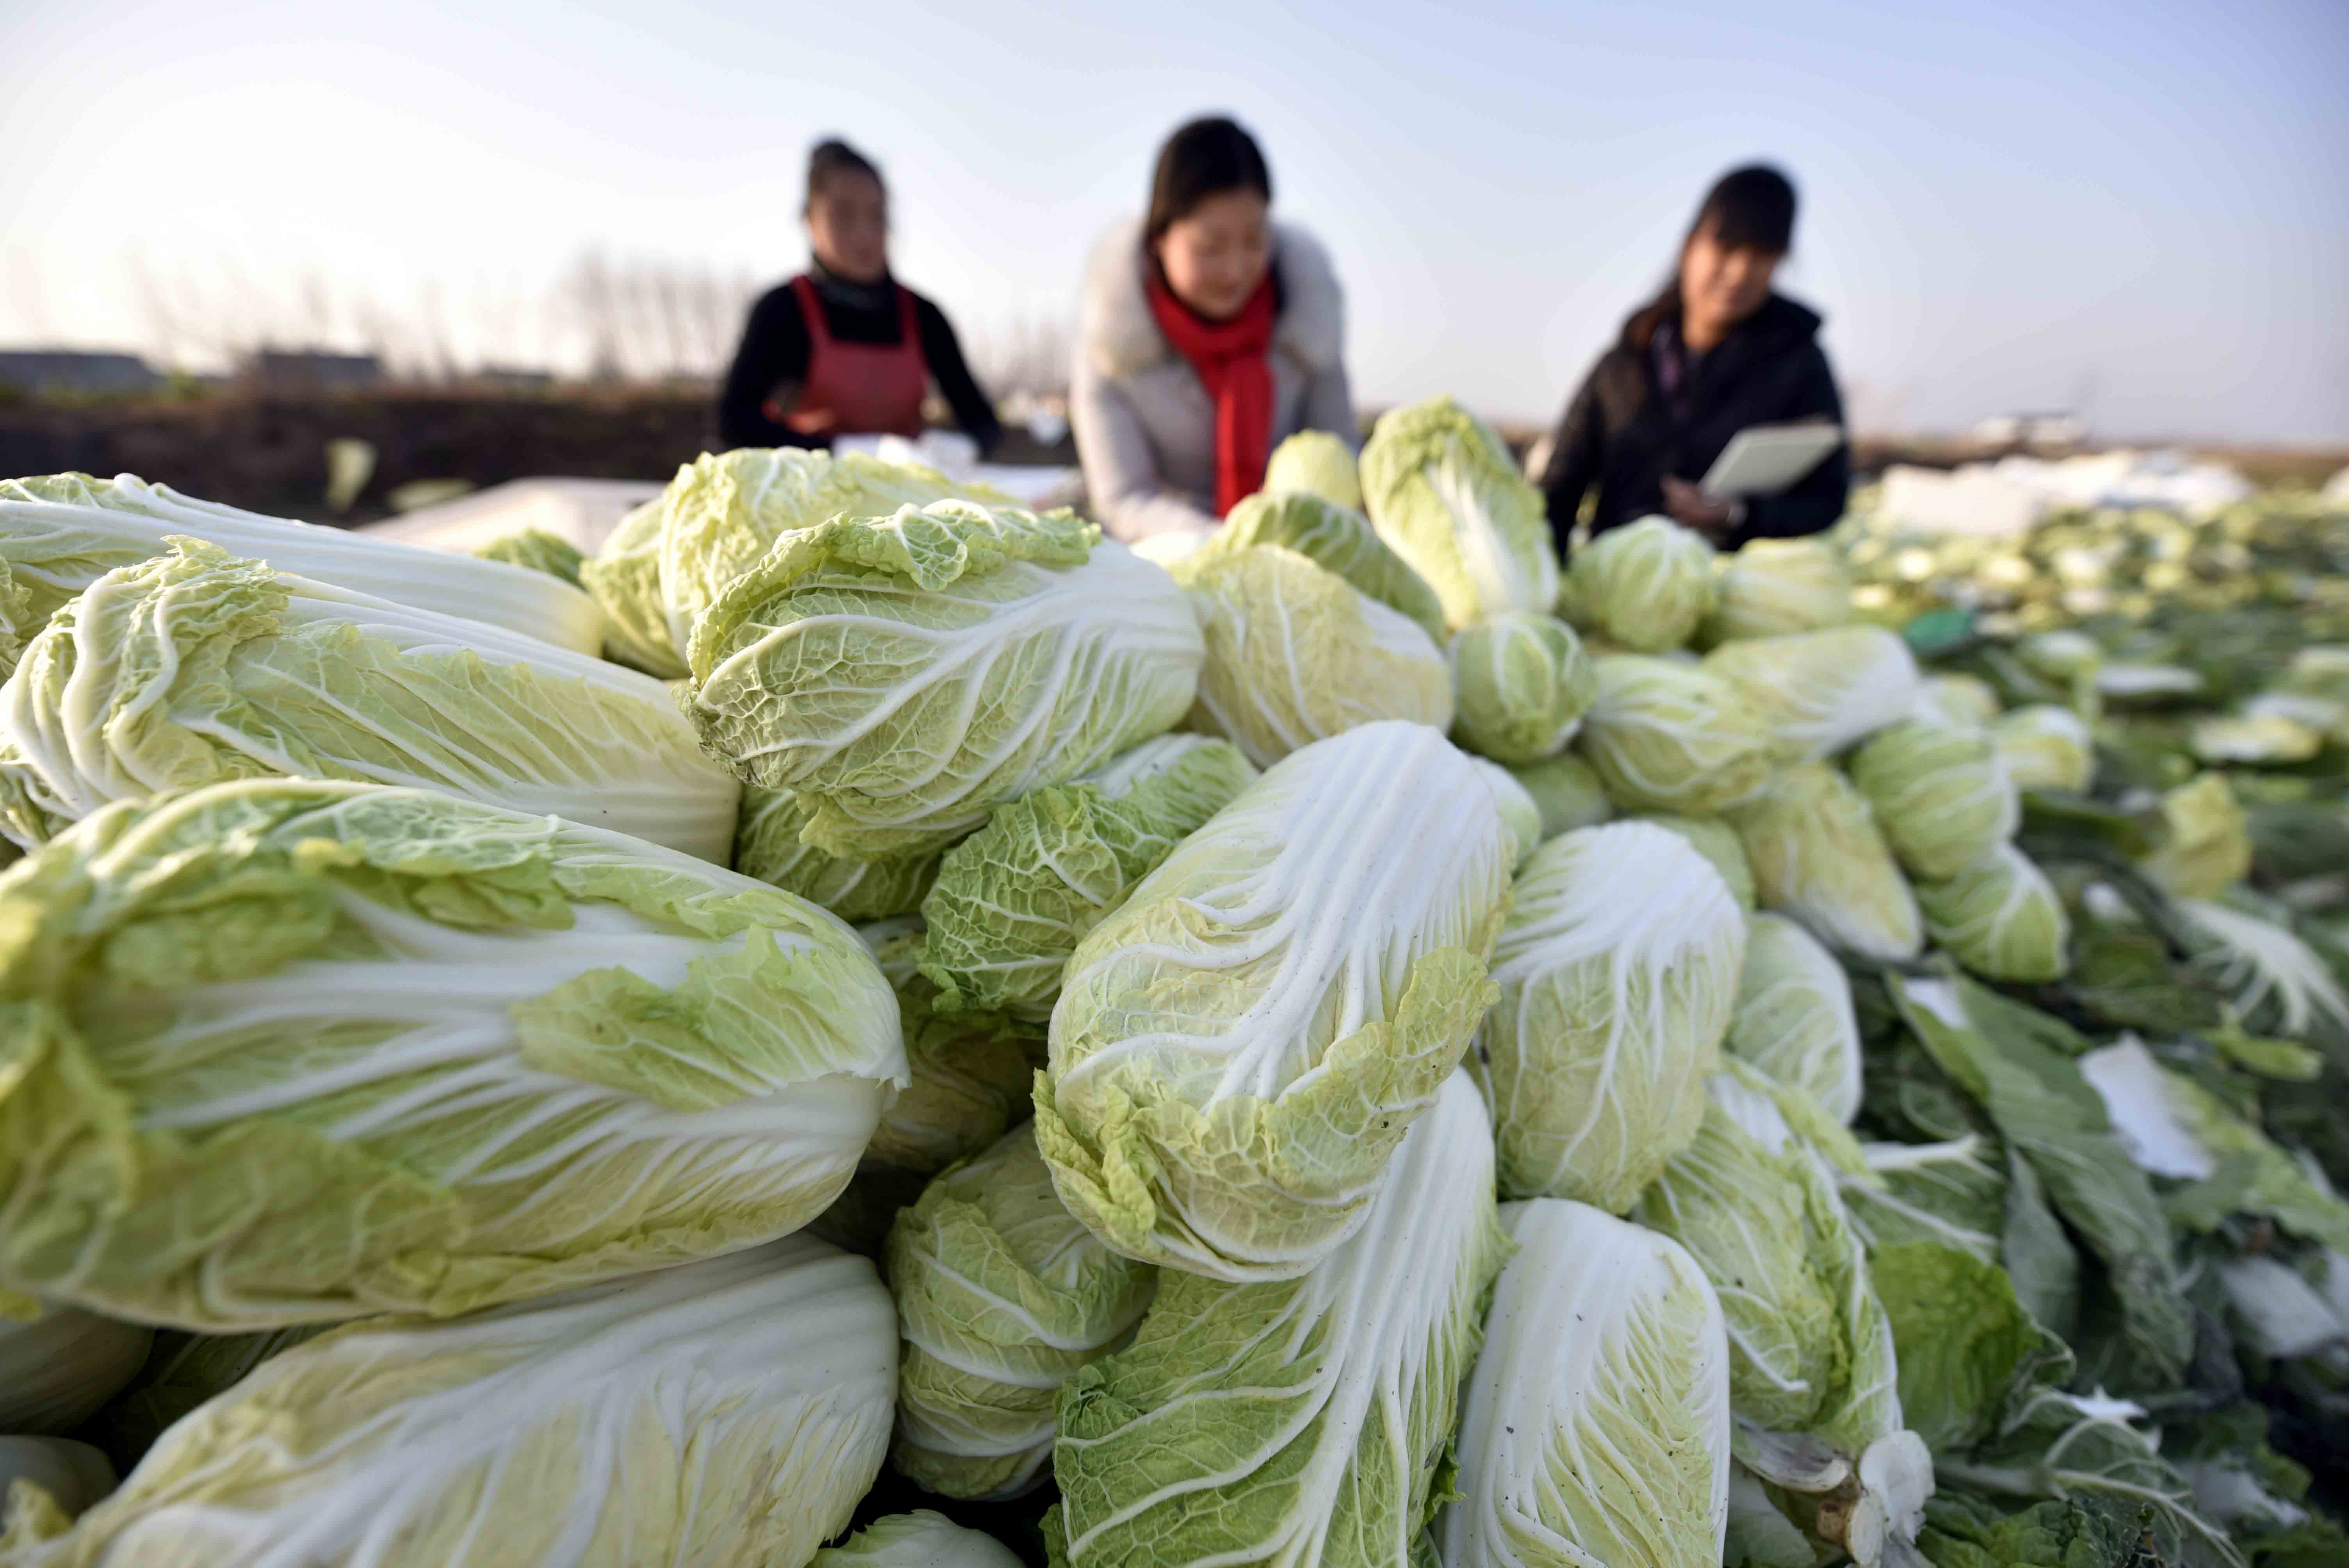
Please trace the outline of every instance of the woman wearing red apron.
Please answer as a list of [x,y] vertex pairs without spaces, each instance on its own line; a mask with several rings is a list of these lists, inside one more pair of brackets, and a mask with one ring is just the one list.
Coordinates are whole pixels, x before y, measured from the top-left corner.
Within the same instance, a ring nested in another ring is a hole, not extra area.
[[811,153],[805,211],[812,260],[807,272],[768,292],[753,307],[718,404],[719,432],[724,446],[828,447],[836,436],[894,434],[913,438],[923,429],[923,404],[932,381],[982,454],[993,447],[1001,432],[990,401],[974,381],[949,322],[934,304],[896,283],[887,269],[887,192],[876,167],[842,141],[826,140]]

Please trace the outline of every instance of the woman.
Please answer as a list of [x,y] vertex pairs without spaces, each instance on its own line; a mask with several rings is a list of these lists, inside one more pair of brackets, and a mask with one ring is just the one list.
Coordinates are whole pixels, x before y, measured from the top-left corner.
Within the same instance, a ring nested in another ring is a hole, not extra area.
[[933,379],[963,429],[985,453],[1001,433],[992,405],[968,372],[952,326],[936,304],[897,284],[888,273],[888,196],[874,163],[841,140],[820,142],[810,154],[803,215],[812,252],[809,271],[768,292],[754,305],[720,395],[717,415],[720,438],[729,447],[828,447],[835,436],[892,434],[912,438],[923,430],[923,403]]
[[1326,252],[1299,228],[1270,220],[1271,178],[1257,143],[1232,119],[1210,117],[1181,126],[1159,150],[1145,217],[1119,223],[1097,246],[1085,277],[1072,369],[1071,425],[1095,514],[1112,534],[1125,540],[1214,529],[1231,506],[1260,488],[1271,448],[1302,428],[1328,430],[1355,447],[1360,438],[1343,359],[1343,295]]
[[1539,480],[1561,558],[1587,492],[1596,486],[1594,532],[1661,511],[1730,548],[1754,537],[1812,534],[1834,524],[1845,510],[1849,482],[1848,452],[1843,446],[1784,492],[1733,500],[1708,495],[1697,484],[1733,436],[1750,426],[1810,419],[1842,422],[1841,403],[1828,363],[1816,340],[1821,316],[1771,290],[1775,270],[1790,248],[1796,204],[1793,184],[1775,169],[1756,165],[1731,170],[1708,191],[1682,246],[1676,273],[1659,296],[1629,318],[1617,343],[1601,355],[1565,412]]

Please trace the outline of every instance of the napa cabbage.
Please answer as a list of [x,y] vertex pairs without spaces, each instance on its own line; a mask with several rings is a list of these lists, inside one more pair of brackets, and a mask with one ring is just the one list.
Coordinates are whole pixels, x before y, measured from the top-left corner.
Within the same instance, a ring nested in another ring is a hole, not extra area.
[[1719,812],[1758,791],[1772,771],[1774,735],[1765,720],[1732,685],[1701,669],[1638,655],[1607,655],[1595,660],[1597,691],[1576,745],[1619,807],[1703,815]]
[[1596,673],[1574,630],[1552,615],[1529,612],[1513,612],[1476,622],[1453,637],[1446,653],[1455,693],[1454,734],[1464,747],[1505,764],[1527,764],[1561,752],[1581,727],[1582,717],[1596,695]]
[[1904,959],[1916,956],[1922,944],[1921,915],[1868,800],[1841,772],[1826,764],[1792,766],[1775,776],[1754,799],[1729,812],[1754,873],[1759,905],[1792,916],[1828,944],[1877,959]]
[[1559,572],[1541,496],[1525,478],[1506,444],[1489,426],[1445,396],[1390,410],[1380,418],[1360,459],[1360,476],[1368,512],[1381,537],[1433,589],[1453,630],[1507,610],[1548,612],[1558,596]]

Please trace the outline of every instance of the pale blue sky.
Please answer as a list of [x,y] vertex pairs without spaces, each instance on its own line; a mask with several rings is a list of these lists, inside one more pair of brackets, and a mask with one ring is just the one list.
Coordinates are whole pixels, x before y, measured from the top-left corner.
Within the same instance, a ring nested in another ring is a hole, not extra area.
[[1321,232],[1351,293],[1350,354],[1361,397],[1381,402],[1450,389],[1497,416],[1547,417],[1663,267],[1702,185],[1729,163],[1767,155],[1795,172],[1806,199],[1789,290],[1818,305],[1860,424],[1947,428],[2008,407],[2064,405],[2082,391],[2107,432],[2344,441],[2349,428],[2349,7],[2335,0],[1934,5],[940,5],[384,0],[0,0],[0,340],[139,344],[150,333],[141,278],[247,292],[250,309],[282,308],[300,280],[462,319],[512,318],[586,248],[781,277],[803,255],[794,212],[802,150],[818,132],[843,131],[885,162],[896,196],[897,269],[976,335],[1067,311],[1093,233],[1140,201],[1153,147],[1175,121],[1204,108],[1236,111],[1267,144],[1282,212]]

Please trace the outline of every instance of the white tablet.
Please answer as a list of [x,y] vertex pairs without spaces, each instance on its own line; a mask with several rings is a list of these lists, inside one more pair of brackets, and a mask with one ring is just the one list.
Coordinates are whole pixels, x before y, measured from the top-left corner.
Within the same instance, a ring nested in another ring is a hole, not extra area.
[[1779,493],[1802,479],[1844,442],[1842,427],[1823,420],[1749,427],[1736,434],[1710,469],[1700,487],[1710,494],[1725,497],[1764,496]]

